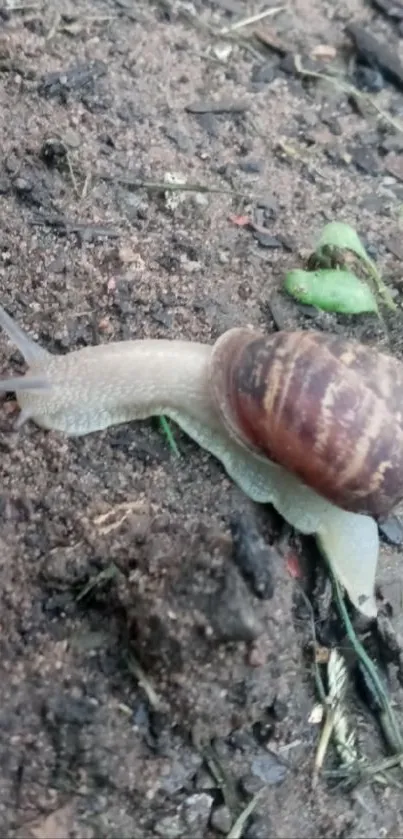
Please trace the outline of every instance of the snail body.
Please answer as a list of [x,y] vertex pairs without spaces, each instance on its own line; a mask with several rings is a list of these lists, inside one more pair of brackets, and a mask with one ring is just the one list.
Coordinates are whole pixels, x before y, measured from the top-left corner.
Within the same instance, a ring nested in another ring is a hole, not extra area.
[[81,436],[120,423],[165,414],[174,420],[193,440],[221,461],[228,474],[254,502],[271,503],[288,522],[302,533],[314,535],[357,608],[371,617],[377,612],[373,592],[378,553],[378,533],[374,518],[388,512],[403,495],[403,436],[399,401],[403,386],[403,368],[398,361],[354,342],[312,332],[278,333],[269,337],[247,329],[230,329],[213,345],[174,340],[133,340],[88,347],[60,356],[52,355],[30,339],[0,306],[0,323],[25,357],[29,367],[26,375],[0,381],[0,391],[14,391],[21,410],[18,426],[30,419],[43,428]]

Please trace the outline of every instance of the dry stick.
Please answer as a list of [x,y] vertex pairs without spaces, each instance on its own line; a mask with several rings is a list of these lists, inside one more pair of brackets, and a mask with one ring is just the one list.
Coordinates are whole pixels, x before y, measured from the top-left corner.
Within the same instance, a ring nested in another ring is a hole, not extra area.
[[150,681],[147,677],[143,669],[132,652],[130,652],[126,661],[129,671],[136,679],[139,685],[143,690],[151,707],[156,710],[161,710],[164,706],[164,704],[156,692]]
[[265,791],[265,788],[261,788],[255,795],[239,816],[233,825],[230,831],[227,835],[227,839],[240,839],[248,818],[249,818],[256,806]]
[[135,189],[143,189],[153,191],[190,191],[194,192],[205,193],[229,195],[249,199],[249,197],[243,192],[226,188],[212,187],[202,184],[185,182],[183,183],[160,182],[156,181],[149,181],[121,176],[98,175],[101,180],[114,181]]
[[281,6],[277,7],[273,7],[244,19],[242,19],[227,27],[223,27],[218,34],[225,35],[236,30],[260,21],[268,17],[274,16],[284,10],[286,6]]

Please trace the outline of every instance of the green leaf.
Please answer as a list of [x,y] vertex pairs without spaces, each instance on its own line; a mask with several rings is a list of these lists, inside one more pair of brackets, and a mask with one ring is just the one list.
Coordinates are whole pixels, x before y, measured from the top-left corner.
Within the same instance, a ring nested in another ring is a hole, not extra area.
[[314,271],[307,271],[296,269],[287,273],[284,284],[286,291],[298,301],[318,308],[325,311],[346,314],[358,314],[366,312],[378,312],[378,307],[374,296],[367,284],[359,279],[351,271],[330,269]]
[[385,285],[379,272],[374,262],[368,255],[356,231],[349,224],[342,222],[331,222],[323,229],[315,248],[315,255],[318,260],[323,260],[326,266],[326,253],[331,256],[332,252],[347,250],[353,252],[363,264],[369,275],[371,276],[379,294],[384,298],[385,302],[390,308],[395,310],[396,306],[390,293]]
[[331,222],[323,229],[315,248],[315,253],[319,253],[324,247],[328,247],[340,249],[347,249],[352,251],[361,259],[366,263],[374,267],[374,264],[368,255],[355,230],[349,225],[343,222]]
[[163,415],[159,419],[162,432],[166,436],[168,444],[173,454],[178,458],[180,457],[180,453],[174,437],[172,430],[168,421]]

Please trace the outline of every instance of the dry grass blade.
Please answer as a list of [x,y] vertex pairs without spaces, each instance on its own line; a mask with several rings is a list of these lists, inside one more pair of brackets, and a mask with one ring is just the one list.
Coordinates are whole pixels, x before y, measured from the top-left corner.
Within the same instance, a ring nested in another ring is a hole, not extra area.
[[182,191],[229,195],[248,199],[249,197],[243,192],[226,188],[216,187],[211,187],[204,184],[183,182],[181,183],[175,183],[167,181],[148,181],[135,178],[131,178],[128,176],[116,176],[102,175],[98,177],[102,180],[115,182],[133,189],[144,189],[150,191],[161,191],[165,192],[170,191]]
[[76,603],[88,596],[91,591],[98,587],[104,586],[107,583],[115,578],[120,572],[117,566],[113,562],[98,574],[94,575],[78,594],[76,598]]
[[259,790],[238,817],[227,835],[227,839],[241,839],[242,834],[248,819],[251,815],[265,792],[265,788]]
[[225,35],[229,33],[252,24],[259,22],[264,19],[274,16],[284,10],[286,6],[280,6],[276,7],[272,7],[266,10],[256,14],[240,20],[227,27],[223,27],[217,34]]
[[150,681],[147,677],[143,669],[133,654],[131,652],[127,657],[127,665],[129,670],[145,693],[152,708],[156,710],[162,710],[164,707],[164,703],[159,697]]

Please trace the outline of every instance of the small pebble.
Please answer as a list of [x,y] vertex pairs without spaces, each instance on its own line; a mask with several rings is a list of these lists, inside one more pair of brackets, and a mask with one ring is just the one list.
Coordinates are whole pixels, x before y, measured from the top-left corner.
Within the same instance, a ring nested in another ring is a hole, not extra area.
[[226,569],[225,577],[217,594],[211,598],[209,606],[209,616],[216,638],[220,641],[241,641],[250,642],[259,637],[264,629],[256,613],[256,609],[245,583],[236,568],[230,565]]
[[179,813],[174,815],[164,817],[154,825],[153,829],[156,834],[164,839],[179,839],[183,834],[185,830],[185,827],[181,821]]
[[250,824],[243,835],[243,839],[270,839],[275,835],[271,826],[267,819],[261,817],[252,819]]
[[262,170],[263,167],[261,161],[251,160],[243,160],[239,165],[239,167],[243,172],[251,174],[259,174]]
[[382,74],[376,68],[368,67],[364,65],[358,65],[353,77],[355,85],[361,90],[363,91],[375,93],[381,91],[384,86],[384,80]]
[[232,819],[231,814],[228,808],[224,805],[213,810],[211,817],[210,823],[212,827],[220,833],[227,835],[231,829],[232,823]]
[[255,523],[245,516],[239,515],[231,517],[230,528],[234,546],[233,557],[242,574],[249,583],[254,594],[263,599],[270,599],[274,594],[273,571],[274,563],[280,560],[274,549],[267,545],[265,541],[258,531]]
[[262,65],[260,64],[255,65],[252,70],[251,81],[256,84],[269,84],[275,79],[276,75],[276,67],[274,64],[266,63]]
[[367,174],[373,175],[377,175],[381,172],[381,167],[379,159],[375,153],[371,149],[364,146],[357,146],[348,150],[351,155],[352,161],[358,169]]
[[182,817],[187,829],[187,834],[196,837],[203,836],[207,825],[214,800],[212,796],[205,793],[195,793],[186,799],[182,806]]
[[241,780],[242,787],[246,794],[254,796],[264,786],[280,785],[285,779],[287,772],[287,767],[283,764],[273,755],[268,753],[254,758],[250,767],[250,771],[243,776]]
[[273,249],[282,247],[282,244],[278,238],[263,230],[254,230],[254,235],[259,244],[263,247]]

